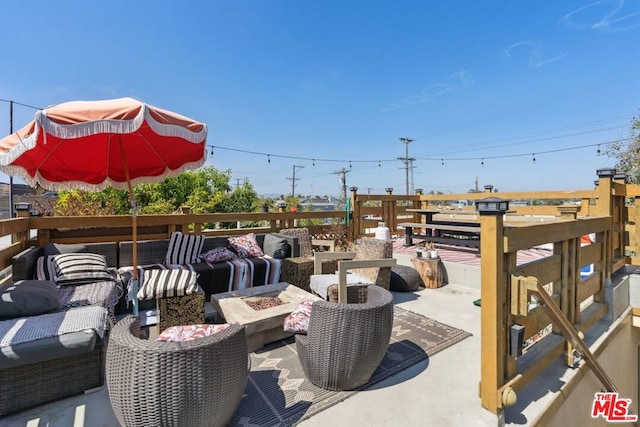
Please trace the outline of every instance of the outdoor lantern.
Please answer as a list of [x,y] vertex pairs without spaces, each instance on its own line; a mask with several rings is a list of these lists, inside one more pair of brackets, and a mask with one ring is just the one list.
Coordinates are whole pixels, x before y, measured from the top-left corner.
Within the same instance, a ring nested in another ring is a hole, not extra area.
[[613,177],[616,173],[616,169],[612,168],[602,168],[604,169],[599,169],[597,170],[597,174],[599,178],[608,177]]
[[622,181],[626,183],[627,181],[627,177],[626,173],[622,172],[618,172],[614,174],[613,179]]
[[31,209],[31,204],[26,202],[18,202],[20,203],[15,203],[14,206],[15,211],[30,211]]
[[509,201],[494,197],[480,199],[475,202],[476,212],[477,210],[480,214],[493,215],[501,215],[509,210]]

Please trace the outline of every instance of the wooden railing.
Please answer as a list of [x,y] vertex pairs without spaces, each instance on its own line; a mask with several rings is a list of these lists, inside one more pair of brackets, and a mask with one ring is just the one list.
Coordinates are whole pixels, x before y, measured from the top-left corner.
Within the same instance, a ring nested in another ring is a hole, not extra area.
[[[355,188],[351,193],[350,216],[344,211],[189,214],[138,216],[138,240],[165,238],[175,230],[206,235],[226,235],[269,232],[300,225],[306,220],[348,221],[348,237],[353,240],[366,235],[373,235],[379,221],[386,222],[394,235],[402,235],[405,231],[397,228],[397,223],[421,220],[406,208],[442,207],[445,211],[450,200],[479,200],[490,196],[510,200],[560,200],[566,206],[548,205],[512,205],[506,215],[477,215],[481,228],[482,358],[480,389],[482,406],[497,413],[510,401],[509,396],[513,396],[563,352],[570,356],[573,350],[556,330],[542,340],[548,343],[545,351],[518,353],[524,348],[512,336],[513,330],[525,328],[518,339],[524,341],[534,337],[551,321],[546,314],[532,304],[522,280],[541,282],[547,289],[567,320],[578,330],[586,330],[608,311],[603,291],[612,273],[628,264],[640,265],[640,208],[640,186],[627,184],[608,175],[599,177],[598,185],[593,190],[516,193],[473,193],[438,195],[360,195]],[[0,236],[11,236],[12,243],[0,250],[0,268],[10,267],[12,257],[30,245],[42,245],[52,241],[66,243],[131,240],[131,216],[103,216],[99,217],[27,217],[0,221]],[[517,264],[518,252],[538,246],[549,245],[554,249],[548,257],[533,262]],[[554,217],[547,221],[508,221],[532,215]],[[205,228],[205,224],[236,223],[238,227],[221,229]],[[595,235],[595,242],[582,247],[581,237],[588,234]],[[595,272],[587,277],[581,277],[579,270],[592,264]],[[331,227],[316,225],[309,227],[313,233],[324,233]],[[250,227],[240,227],[245,223],[258,224]],[[462,209],[474,210],[471,206]]]

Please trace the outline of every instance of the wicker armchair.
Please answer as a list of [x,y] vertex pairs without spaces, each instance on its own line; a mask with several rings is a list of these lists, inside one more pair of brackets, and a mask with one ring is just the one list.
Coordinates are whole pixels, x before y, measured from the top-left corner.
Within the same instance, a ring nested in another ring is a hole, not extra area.
[[116,324],[111,333],[107,349],[106,366],[106,379],[110,400],[119,422],[124,426],[224,426],[229,423],[243,395],[248,379],[248,354],[244,327],[236,324],[214,335],[187,342],[161,342],[149,341],[138,338],[140,331],[139,321],[131,315]]
[[319,300],[313,303],[307,335],[296,335],[297,354],[306,376],[312,383],[322,388],[332,390],[353,390],[365,384],[370,378],[383,359],[388,347],[393,323],[393,299],[390,292],[378,286],[369,285],[367,302],[362,304],[343,304]]
[[[397,263],[393,257],[393,247],[391,241],[371,238],[362,238],[355,252],[316,252],[314,260],[314,274],[310,278],[310,289],[324,299],[328,299],[334,286],[338,288],[338,295],[344,295],[339,301],[346,304],[347,286],[375,284],[387,290],[390,288],[391,268]],[[339,260],[336,274],[324,274],[322,266],[326,259]],[[353,270],[353,274],[347,274],[347,270]]]

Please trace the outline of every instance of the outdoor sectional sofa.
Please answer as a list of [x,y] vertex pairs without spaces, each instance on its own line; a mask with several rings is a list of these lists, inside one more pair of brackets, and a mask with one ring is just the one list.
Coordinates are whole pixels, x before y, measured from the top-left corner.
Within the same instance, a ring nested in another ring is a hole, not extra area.
[[[67,246],[49,245],[45,248],[29,248],[14,257],[12,272],[13,283],[3,285],[0,326],[0,416],[46,402],[77,394],[104,384],[104,367],[106,351],[107,331],[114,316],[116,306],[123,293],[121,283],[115,270],[110,271],[111,280],[100,280],[90,283],[57,287],[52,281],[35,281],[34,271],[38,258],[43,255],[68,250],[104,254],[107,262],[114,266],[117,254],[117,243],[101,243],[95,244]],[[35,296],[48,293],[55,304],[48,309],[42,307],[42,299]],[[34,310],[33,316],[25,313],[21,316],[10,317],[12,312],[24,312]],[[11,304],[21,304],[20,310],[13,310]]]
[[[297,237],[281,235],[276,233],[255,234],[257,242],[265,253],[265,257],[236,258],[232,260],[212,263],[201,261],[181,266],[192,270],[199,274],[197,282],[204,292],[206,301],[210,300],[212,294],[219,293],[267,284],[276,283],[280,280],[280,271],[281,259],[288,257],[295,256],[299,253],[299,243]],[[165,257],[169,248],[169,239],[137,241],[137,263],[140,269],[166,268]],[[119,265],[122,269],[133,265],[133,242],[120,242]],[[205,237],[201,253],[205,253],[215,248],[229,247],[228,237]],[[177,264],[171,267],[179,267]]]
[[[50,337],[5,348],[0,350],[0,416],[53,400],[73,395],[104,384],[104,367],[108,332],[111,323],[107,322],[106,327],[92,326],[92,330]],[[93,282],[75,286],[58,286],[57,290],[60,304],[54,312],[17,319],[6,319],[7,322],[24,322],[26,332],[39,327],[43,320],[55,318],[58,322],[62,312],[78,315],[74,310],[91,309],[93,315],[103,310],[105,318],[115,322],[116,316],[132,309],[125,302],[125,280],[118,270],[133,264],[133,242],[111,242],[74,245],[49,244],[45,247],[32,247],[15,256],[12,265],[12,277],[14,282],[35,279],[39,258],[54,251],[61,252],[76,252],[104,255],[106,263],[113,273],[113,280]],[[269,256],[219,262],[198,262],[183,266],[170,266],[174,268],[188,268],[198,273],[198,284],[204,291],[207,301],[212,294],[250,286],[279,282],[280,258],[295,256],[300,252],[297,238],[272,233],[268,235],[256,235],[256,240]],[[164,263],[170,239],[139,241],[137,264],[143,268],[160,268]],[[227,237],[208,237],[204,239],[203,253],[215,248],[228,246]],[[0,331],[4,321],[0,319]],[[147,305],[156,301],[145,301]]]

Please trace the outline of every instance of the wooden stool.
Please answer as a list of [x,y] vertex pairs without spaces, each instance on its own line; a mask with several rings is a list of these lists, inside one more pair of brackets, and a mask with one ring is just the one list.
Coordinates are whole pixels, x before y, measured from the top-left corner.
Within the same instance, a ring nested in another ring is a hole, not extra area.
[[443,286],[443,272],[441,266],[441,262],[440,258],[414,258],[411,259],[412,264],[419,274],[424,284],[425,288],[437,288]]

